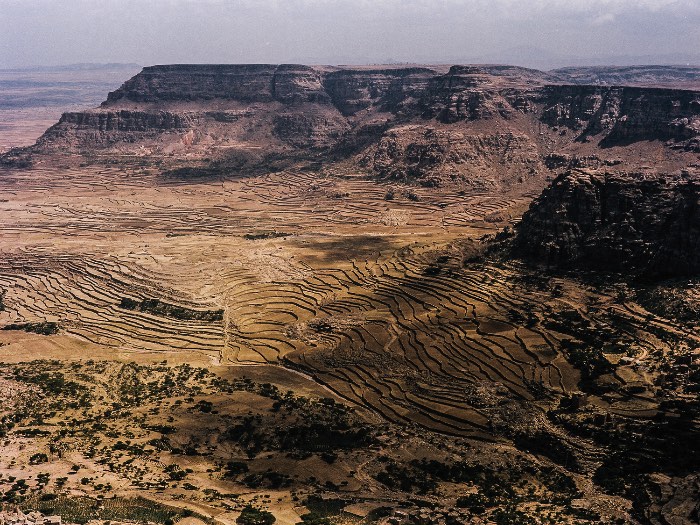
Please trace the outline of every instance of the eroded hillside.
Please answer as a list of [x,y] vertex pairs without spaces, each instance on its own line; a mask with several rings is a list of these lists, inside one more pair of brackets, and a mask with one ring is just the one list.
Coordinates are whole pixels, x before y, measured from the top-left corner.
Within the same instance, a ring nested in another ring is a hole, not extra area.
[[[691,90],[566,84],[568,78],[520,68],[488,66],[353,68],[257,65],[239,66],[149,66],[110,95],[100,108],[82,113],[66,113],[27,154],[79,153],[93,159],[106,155],[131,156],[197,168],[214,163],[221,175],[236,170],[275,166],[282,168],[301,162],[320,162],[343,169],[359,169],[377,177],[399,181],[413,181],[428,186],[460,184],[472,189],[526,192],[543,187],[548,172],[544,162],[549,156],[600,157],[602,161],[622,163],[627,171],[642,167],[649,158],[664,157],[666,168],[677,169],[693,162],[700,133],[700,95]],[[25,152],[15,152],[20,160]]]
[[698,516],[698,378],[697,195],[699,92],[678,88],[577,85],[573,76],[502,66],[409,67],[203,66],[146,67],[94,110],[66,114],[33,146],[3,156],[0,209],[0,386],[8,402],[3,408],[0,492],[5,503],[78,521],[94,518],[115,522],[196,520],[226,524],[273,514],[278,523],[486,524],[525,523],[694,523]]

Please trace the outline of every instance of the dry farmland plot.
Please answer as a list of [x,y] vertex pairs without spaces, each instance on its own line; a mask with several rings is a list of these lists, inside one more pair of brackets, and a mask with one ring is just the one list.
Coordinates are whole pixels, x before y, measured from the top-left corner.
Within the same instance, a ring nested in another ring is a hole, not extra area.
[[[589,332],[606,333],[607,352],[640,355],[669,348],[680,337],[695,342],[698,336],[650,315],[637,306],[564,279],[547,283],[515,265],[491,261],[462,265],[473,240],[505,224],[483,220],[485,216],[516,214],[526,200],[443,192],[419,193],[417,201],[403,197],[401,187],[390,202],[385,199],[386,187],[360,178],[317,177],[305,172],[286,172],[248,178],[225,178],[195,183],[164,180],[156,171],[131,168],[39,168],[2,173],[3,226],[0,274],[4,308],[0,315],[3,324],[54,323],[64,335],[121,351],[197,353],[222,364],[279,363],[304,371],[345,398],[368,407],[392,421],[416,423],[449,434],[489,437],[499,424],[493,403],[477,386],[487,383],[499,384],[496,398],[547,404],[579,390],[582,364],[574,368],[563,349]],[[610,377],[612,382],[637,385],[632,400],[603,395],[598,402],[653,417],[656,406],[644,374],[630,370]],[[617,328],[610,334],[611,318]]]
[[[395,187],[387,200],[387,186],[359,177],[315,176],[303,171],[191,181],[170,179],[126,161],[126,167],[74,167],[70,158],[63,167],[45,165],[0,173],[2,231],[0,246],[0,386],[12,403],[16,428],[3,421],[5,464],[0,486],[7,500],[27,492],[26,506],[83,517],[95,502],[86,498],[79,509],[63,499],[37,500],[43,492],[118,497],[113,504],[137,514],[139,495],[230,524],[249,500],[272,510],[280,523],[294,525],[305,511],[298,498],[320,490],[374,507],[418,493],[443,506],[480,486],[475,503],[501,513],[501,489],[517,499],[520,512],[543,514],[567,523],[561,509],[581,490],[609,516],[626,516],[625,502],[600,493],[590,482],[591,473],[613,460],[594,440],[597,431],[608,437],[613,424],[634,429],[625,445],[633,458],[687,448],[683,432],[676,440],[656,439],[636,457],[634,436],[650,421],[684,421],[684,406],[662,403],[675,382],[657,383],[659,363],[700,344],[696,329],[658,317],[631,301],[625,287],[596,285],[564,277],[546,277],[497,255],[484,255],[480,239],[518,218],[528,199]],[[566,409],[581,389],[589,392],[583,413]],[[559,465],[587,474],[576,485]],[[65,456],[53,454],[57,441],[68,447]],[[552,501],[544,511],[531,508],[531,502]],[[26,487],[7,476],[29,480]]]
[[[630,237],[630,250],[679,254],[695,244],[692,191],[697,162],[697,94],[688,91],[549,84],[554,76],[510,67],[361,68],[356,71],[298,66],[176,66],[149,67],[93,110],[68,113],[30,148],[12,149],[0,158],[0,521],[15,510],[62,514],[65,523],[105,522],[198,525],[271,522],[283,525],[565,524],[696,523],[700,514],[700,297],[695,279],[643,280],[637,274],[569,273],[518,259],[528,245],[550,264],[575,251],[587,220],[624,205],[594,243]],[[32,142],[55,108],[87,103],[91,92],[103,100],[110,67],[86,69],[88,84],[61,80],[81,69],[23,73],[20,81],[0,78],[0,151]],[[629,181],[610,207],[602,196],[620,169]],[[634,204],[651,180],[664,198],[655,206]],[[655,228],[679,217],[668,247]],[[654,234],[647,240],[644,225],[626,212],[629,205],[650,221]],[[585,189],[568,191],[565,182],[573,177]],[[528,229],[540,209],[542,222]]]

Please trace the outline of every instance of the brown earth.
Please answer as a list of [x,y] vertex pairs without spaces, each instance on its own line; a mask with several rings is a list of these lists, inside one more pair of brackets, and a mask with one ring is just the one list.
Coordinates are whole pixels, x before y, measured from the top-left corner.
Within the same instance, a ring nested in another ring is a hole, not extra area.
[[[552,73],[495,66],[344,68],[293,66],[153,66],[124,84],[99,109],[67,113],[33,146],[3,156],[0,253],[0,385],[7,396],[0,492],[45,509],[41,494],[58,494],[54,509],[77,512],[63,495],[79,496],[83,510],[99,495],[116,498],[101,519],[127,520],[138,506],[161,524],[170,510],[132,499],[137,496],[197,513],[196,519],[232,524],[249,500],[272,511],[280,523],[296,523],[308,509],[329,516],[332,523],[563,523],[693,523],[697,516],[698,328],[695,281],[640,284],[621,275],[552,273],[510,258],[503,228],[513,228],[549,180],[556,180],[523,220],[521,244],[561,243],[560,255],[594,240],[601,217],[613,217],[612,233],[637,246],[618,226],[618,218],[642,203],[644,212],[631,224],[645,242],[662,244],[660,231],[647,235],[645,216],[677,217],[681,171],[693,171],[699,95],[693,90],[570,85]],[[617,171],[642,172],[648,192]],[[618,210],[599,197],[608,186]],[[572,235],[590,222],[592,237]],[[15,484],[18,477],[29,480],[24,496]],[[63,456],[50,447],[61,440],[68,448]],[[563,239],[545,237],[561,224]]]

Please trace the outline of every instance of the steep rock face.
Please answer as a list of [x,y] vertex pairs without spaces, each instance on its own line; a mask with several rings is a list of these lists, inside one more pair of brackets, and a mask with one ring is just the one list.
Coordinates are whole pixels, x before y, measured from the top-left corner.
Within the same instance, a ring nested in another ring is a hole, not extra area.
[[424,109],[423,116],[427,118],[433,118],[444,123],[453,123],[463,120],[474,120],[489,119],[498,116],[507,117],[512,113],[513,109],[507,101],[501,95],[491,79],[482,68],[467,66],[453,66],[447,74],[431,79],[421,103]]
[[551,126],[561,126],[577,131],[579,140],[589,140],[594,136],[602,134],[600,146],[624,145],[641,140],[687,140],[696,136],[700,125],[700,93],[692,91],[628,87],[572,86],[549,86],[542,89],[542,100],[544,104],[541,120]]
[[361,159],[361,164],[384,178],[402,181],[416,179],[426,186],[438,186],[446,182],[460,180],[475,189],[483,190],[501,188],[523,183],[524,179],[535,176],[542,167],[537,151],[537,147],[527,135],[508,132],[487,134],[420,126],[411,125],[393,128],[383,135],[376,145],[369,148]]
[[352,116],[375,105],[381,111],[395,112],[401,109],[403,103],[410,102],[413,97],[423,93],[431,78],[436,74],[433,70],[425,68],[400,68],[402,69],[358,70],[342,70],[329,73],[325,76],[323,83],[325,89],[333,103],[345,116]]
[[[268,105],[278,103],[298,111],[309,103],[351,119],[384,115],[403,120],[433,120],[448,124],[495,119],[511,119],[514,115],[533,113],[549,126],[574,130],[579,141],[596,140],[604,147],[644,140],[675,140],[678,147],[693,151],[697,148],[700,131],[700,93],[676,89],[550,84],[558,76],[506,66],[453,66],[446,72],[427,67],[369,68],[324,68],[295,65],[167,65],[148,67],[109,95],[103,106],[104,110],[134,109],[134,104],[219,103],[237,103],[245,105]],[[559,77],[566,78],[566,72],[560,72]]]
[[312,109],[304,112],[282,111],[273,116],[273,134],[285,143],[299,148],[308,147],[329,147],[335,144],[349,129],[348,123],[338,115],[317,112]]
[[519,226],[516,241],[516,250],[525,257],[550,266],[565,268],[581,267],[610,271],[631,271],[650,276],[700,274],[700,178],[659,178],[647,179],[639,175],[571,172],[557,178],[532,205]]
[[293,65],[282,65],[277,67],[272,78],[272,85],[271,89],[273,99],[286,104],[302,103],[307,102],[326,105],[330,103],[330,98],[323,88],[321,72],[310,67]]
[[55,148],[77,148],[109,145],[119,142],[135,142],[167,133],[184,134],[197,123],[196,116],[185,113],[178,113],[163,111],[155,111],[149,112],[141,111],[119,110],[117,111],[93,111],[64,113],[58,123],[51,127],[38,141],[35,149],[49,151]]
[[122,101],[145,102],[212,100],[216,99],[231,100],[246,102],[264,102],[279,101],[287,103],[302,102],[329,103],[329,98],[321,84],[321,72],[308,66],[293,65],[165,65],[147,67],[117,90],[109,94],[103,106],[110,107]]
[[58,125],[70,126],[79,129],[90,129],[100,131],[107,131],[142,132],[158,130],[163,131],[168,130],[189,128],[194,122],[194,118],[188,114],[162,111],[152,112],[121,110],[119,111],[93,112],[76,112],[64,113],[59,121]]
[[[608,166],[616,158],[629,170],[643,166],[643,155],[616,151],[613,160],[603,151],[606,146],[622,146],[641,141],[657,141],[654,145],[637,148],[655,154],[665,147],[679,150],[669,171],[678,170],[697,160],[690,155],[700,151],[700,92],[682,90],[552,84],[557,78],[549,74],[510,66],[394,67],[321,67],[264,65],[177,65],[148,67],[111,94],[99,109],[65,115],[26,154],[60,152],[80,153],[100,149],[103,154],[128,154],[222,161],[254,151],[261,164],[269,157],[295,162],[327,154],[335,160],[355,162],[377,176],[431,185],[461,179],[474,188],[489,189],[512,186],[539,175],[540,180],[569,167]],[[572,159],[591,159],[597,155],[600,161],[556,161],[556,154]]]

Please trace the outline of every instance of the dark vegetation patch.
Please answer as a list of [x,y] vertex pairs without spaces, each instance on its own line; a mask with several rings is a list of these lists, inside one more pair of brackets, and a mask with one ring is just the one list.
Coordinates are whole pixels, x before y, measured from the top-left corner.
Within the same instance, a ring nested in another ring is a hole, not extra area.
[[309,157],[307,149],[301,149],[292,154],[288,152],[264,152],[260,150],[235,149],[228,151],[214,159],[210,159],[205,163],[197,165],[175,165],[161,172],[160,177],[162,183],[175,185],[186,183],[205,183],[217,180],[233,178],[248,177],[270,173],[287,169],[302,160]]
[[223,320],[224,310],[196,310],[166,303],[156,298],[148,298],[140,301],[129,298],[122,298],[119,307],[126,310],[133,311],[138,311],[155,315],[179,320],[213,322],[219,322]]
[[260,473],[255,473],[249,474],[243,478],[242,483],[248,487],[254,489],[265,488],[275,490],[291,486],[292,480],[289,475],[270,470]]
[[[144,365],[90,360],[66,364],[58,361],[39,360],[17,364],[0,364],[0,378],[32,386],[25,396],[26,401],[0,417],[0,436],[41,438],[45,445],[34,453],[45,454],[51,462],[68,446],[122,477],[128,477],[137,488],[160,490],[174,486],[194,491],[184,456],[212,457],[211,447],[214,443],[222,453],[212,458],[212,472],[221,472],[221,478],[257,489],[283,489],[299,483],[289,471],[272,469],[252,459],[261,451],[278,451],[295,461],[316,455],[330,465],[337,457],[336,450],[353,450],[374,442],[378,429],[367,424],[353,409],[331,399],[298,396],[268,383],[257,383],[247,378],[228,380],[205,369],[190,366]],[[31,496],[46,494],[46,489],[31,483],[9,489],[0,482],[0,498],[7,496],[6,502],[20,503]],[[220,405],[243,392],[262,397],[260,411],[235,410],[233,414]],[[160,461],[162,452],[168,454],[168,463],[145,476],[139,459]],[[88,477],[80,482],[107,495],[113,489]],[[53,479],[52,491],[60,495],[64,489],[59,479]],[[192,432],[193,417],[205,425],[200,431]],[[44,456],[36,455],[31,458],[36,465],[44,462]],[[142,416],[134,417],[136,412],[147,410]],[[318,480],[309,478],[308,483],[316,484]]]
[[[697,396],[660,402],[660,414],[653,419],[641,420],[622,416],[618,414],[613,415],[600,411],[580,411],[564,407],[550,412],[549,417],[556,424],[572,434],[591,439],[597,444],[602,455],[602,464],[593,472],[592,480],[607,493],[627,498],[633,502],[634,515],[644,523],[648,522],[646,515],[653,497],[657,497],[658,485],[652,477],[659,472],[680,478],[700,472],[700,435],[694,421],[700,420],[700,400]],[[676,386],[671,378],[670,387]]]
[[2,327],[2,330],[6,330],[11,331],[11,330],[22,331],[44,335],[56,335],[59,331],[59,327],[58,323],[52,322],[38,322],[34,323],[13,323]]
[[315,252],[314,255],[305,255],[319,263],[334,263],[347,258],[348,254],[352,254],[352,257],[359,260],[376,258],[381,252],[396,248],[389,238],[381,236],[363,235],[350,235],[346,236],[336,236],[314,240],[305,240],[301,246],[308,253]]
[[236,460],[227,462],[226,467],[225,465],[223,476],[226,478],[236,479],[235,478],[240,475],[249,472],[249,467],[247,463],[242,461],[234,461]]
[[275,231],[258,231],[249,233],[244,235],[244,239],[249,240],[255,240],[285,237],[289,235],[287,233]]
[[318,496],[312,495],[303,500],[304,505],[310,512],[301,515],[301,525],[334,525],[333,518],[340,517],[342,519],[349,514],[342,511],[350,502],[339,498],[322,498]]
[[276,520],[273,514],[267,511],[256,508],[250,505],[245,506],[236,521],[237,524],[242,525],[272,525]]
[[548,492],[548,496],[537,498],[537,501],[561,504],[568,504],[579,495],[576,485],[571,477],[551,467],[538,467],[531,465],[523,467],[514,464],[508,468],[462,462],[446,463],[437,460],[415,459],[401,465],[389,457],[381,456],[380,460],[384,467],[374,476],[377,480],[391,489],[426,494],[437,492],[439,482],[460,483],[472,483],[479,486],[478,493],[461,502],[464,509],[473,506],[486,508],[499,506],[507,504],[528,501],[531,497],[516,490],[523,480],[532,479],[537,480]]
[[518,433],[512,436],[513,442],[516,447],[521,450],[546,457],[570,471],[577,472],[583,472],[575,450],[558,436],[548,432],[540,430],[530,433]]
[[354,410],[329,398],[316,401],[307,398],[288,395],[278,395],[272,408],[273,412],[283,412],[295,418],[283,428],[275,428],[271,432],[269,423],[260,415],[249,415],[238,418],[236,423],[228,428],[223,435],[223,439],[237,443],[251,458],[265,450],[287,451],[291,456],[299,458],[309,457],[313,453],[329,454],[334,451],[364,448],[375,442],[374,429],[355,416]]
[[630,320],[622,318],[616,319],[605,326],[594,325],[576,310],[569,309],[551,312],[543,324],[545,328],[561,333],[570,334],[574,338],[562,340],[562,348],[569,362],[581,371],[582,386],[590,389],[594,388],[593,381],[603,375],[614,371],[614,366],[604,357],[603,353],[624,353],[634,340],[623,331]]
[[[128,521],[169,525],[182,518],[195,515],[192,511],[164,505],[141,497],[131,498],[117,498],[97,500],[91,498],[78,496],[56,495],[56,498],[36,497],[31,497],[21,503],[20,507],[24,512],[37,511],[45,515],[60,515],[64,522],[82,524],[94,519],[105,520]],[[199,519],[203,518],[197,515]]]
[[309,328],[313,330],[317,333],[331,333],[334,331],[334,327],[332,321],[327,318],[316,318],[308,322]]
[[182,167],[169,170],[162,173],[162,178],[173,180],[206,180],[219,177],[223,175],[223,172],[221,168],[216,166],[204,166],[200,167]]
[[44,393],[56,396],[78,396],[82,393],[87,392],[88,388],[83,385],[72,380],[66,379],[65,375],[59,371],[46,371],[38,369],[24,368],[19,368],[15,370],[14,377],[16,381],[34,385],[41,389]]
[[683,282],[666,283],[655,286],[638,287],[635,291],[635,301],[642,305],[647,310],[659,316],[692,326],[700,324],[700,294],[692,295],[699,285],[696,281],[685,281]]

